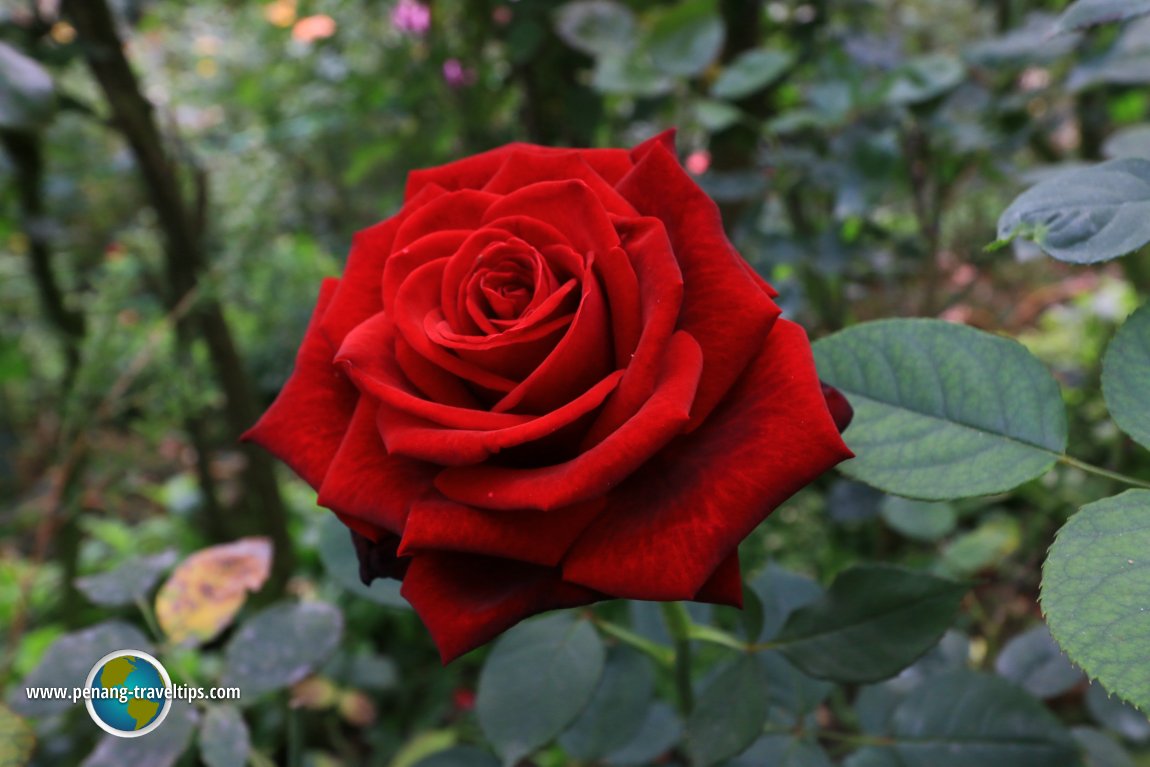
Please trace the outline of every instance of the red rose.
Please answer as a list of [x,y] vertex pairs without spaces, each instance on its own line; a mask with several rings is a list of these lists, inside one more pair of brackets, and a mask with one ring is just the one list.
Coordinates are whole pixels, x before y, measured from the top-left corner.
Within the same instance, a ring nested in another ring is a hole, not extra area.
[[353,530],[364,577],[401,576],[403,593],[427,625],[445,662],[487,641],[530,614],[612,597],[742,603],[737,546],[776,506],[828,468],[849,457],[824,398],[803,329],[779,317],[773,291],[727,243],[716,207],[679,166],[669,132],[632,150],[563,150],[515,144],[410,175],[400,213],[356,235],[343,278],[325,280],[293,374],[277,400],[247,436],[276,454],[319,491],[318,500]]

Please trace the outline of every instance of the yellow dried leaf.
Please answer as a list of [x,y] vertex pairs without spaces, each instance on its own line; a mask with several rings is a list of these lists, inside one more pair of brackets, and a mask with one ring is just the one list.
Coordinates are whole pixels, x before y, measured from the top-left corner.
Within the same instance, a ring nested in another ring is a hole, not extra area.
[[247,593],[257,591],[266,580],[270,571],[272,552],[270,538],[252,537],[200,550],[188,557],[179,565],[157,593],[155,607],[157,620],[167,636],[175,643],[193,642],[198,644],[212,639],[230,624],[244,603]]

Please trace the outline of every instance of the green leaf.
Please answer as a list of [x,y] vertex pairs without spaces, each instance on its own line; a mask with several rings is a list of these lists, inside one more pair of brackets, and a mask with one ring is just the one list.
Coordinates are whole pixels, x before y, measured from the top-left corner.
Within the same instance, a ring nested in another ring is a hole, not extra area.
[[839,574],[824,599],[793,612],[774,642],[789,660],[811,676],[843,682],[872,682],[890,677],[907,667],[938,642],[954,617],[968,586],[924,573],[886,565],[859,565]]
[[934,53],[920,56],[910,60],[897,71],[886,95],[886,103],[894,105],[907,105],[916,104],[932,100],[957,87],[965,78],[966,72],[962,61],[952,55]]
[[652,697],[654,685],[654,674],[650,664],[643,654],[624,645],[615,645],[607,651],[602,677],[590,702],[577,719],[560,737],[559,742],[568,755],[580,762],[591,762],[628,744],[635,736],[644,723]]
[[1120,428],[1143,446],[1150,449],[1150,304],[1145,304],[1133,313],[1121,327],[1108,347],[1103,360],[1102,385],[1103,393],[1113,419]]
[[1052,634],[1074,662],[1109,690],[1146,711],[1150,709],[1150,668],[1145,661],[1145,648],[1150,646],[1150,624],[1147,620],[1150,590],[1150,490],[1133,490],[1085,506],[1061,528],[1044,564],[1041,601]]
[[488,752],[475,747],[465,746],[447,748],[417,762],[415,767],[498,767],[499,763],[497,759]]
[[762,666],[753,655],[741,654],[736,660],[717,673],[699,695],[686,724],[686,748],[693,766],[702,767],[715,764],[738,754],[747,748],[761,733],[768,714],[767,688]]
[[480,726],[506,765],[512,765],[553,739],[576,719],[594,695],[605,665],[605,650],[597,634],[586,620],[577,620],[570,613],[558,613],[521,624],[506,633],[495,645],[484,665],[479,679],[476,712]]
[[399,594],[400,582],[392,579],[377,579],[369,586],[365,586],[359,576],[359,563],[347,529],[334,514],[324,512],[324,516],[319,525],[319,541],[318,546],[320,557],[329,576],[340,586],[355,595],[389,607],[410,609],[409,603]]
[[1137,744],[1145,744],[1150,742],[1150,718],[1133,706],[1109,693],[1099,684],[1091,684],[1087,690],[1085,700],[1087,709],[1091,716],[1097,723],[1118,734],[1125,740]]
[[1059,19],[1057,27],[1059,31],[1075,30],[1106,23],[1126,20],[1150,13],[1150,0],[1079,0],[1067,8]]
[[1135,763],[1129,754],[1118,741],[1101,731],[1093,728],[1079,726],[1071,729],[1073,736],[1084,752],[1086,757],[1086,767],[1135,767]]
[[75,579],[75,586],[92,602],[98,605],[112,607],[128,605],[147,596],[161,576],[176,563],[178,556],[174,550],[151,556],[134,558],[125,562],[111,571]]
[[1040,12],[1029,13],[1023,25],[999,37],[974,43],[965,50],[965,57],[977,64],[988,67],[1031,65],[1050,61],[1071,53],[1077,46],[1081,35],[1065,34],[1052,38],[1055,19],[1052,15]]
[[672,79],[657,70],[644,51],[633,51],[625,54],[610,54],[597,58],[592,77],[592,87],[603,93],[650,97],[666,94],[674,88]]
[[956,537],[945,546],[935,568],[936,572],[945,576],[959,577],[972,575],[986,568],[1000,565],[1005,558],[1016,551],[1021,543],[1021,527],[1017,519],[1003,514],[995,514],[989,516],[974,530]]
[[1139,157],[1150,159],[1150,125],[1139,125],[1122,129],[1110,135],[1103,144],[1102,151],[1107,158]]
[[242,688],[245,702],[251,702],[257,695],[292,685],[305,677],[326,660],[338,645],[343,631],[343,616],[337,608],[321,602],[303,602],[295,604],[280,604],[267,609],[243,623],[227,645],[221,679],[222,685]]
[[35,732],[31,724],[0,703],[0,767],[23,767],[30,763],[36,744]]
[[920,541],[935,542],[950,534],[956,527],[957,513],[951,504],[926,502],[894,496],[886,496],[881,503],[881,514],[885,522],[893,529],[905,536]]
[[1011,639],[995,660],[995,671],[1040,699],[1052,698],[1062,694],[1077,686],[1083,679],[1083,674],[1071,664],[1053,638],[1045,625],[1039,625]]
[[131,764],[140,767],[173,767],[191,744],[199,717],[195,707],[183,701],[173,701],[171,709],[160,727],[146,736],[128,739],[106,734],[94,750],[82,763],[80,767],[124,767]]
[[691,77],[700,74],[716,59],[721,51],[725,37],[725,29],[717,8],[717,0],[682,0],[675,5],[658,13],[651,27],[643,48],[649,51],[656,68],[672,76]]
[[843,436],[857,457],[839,466],[844,473],[890,493],[927,500],[945,500],[1007,491],[1046,472],[1066,446],[1066,416],[1058,386],[1043,365],[1018,343],[965,326],[929,319],[893,319],[859,324],[818,341],[813,347],[821,379],[843,391],[855,409],[855,418]]
[[608,0],[577,0],[563,4],[556,10],[554,19],[556,32],[561,39],[573,48],[592,56],[626,53],[634,47],[637,24],[633,12],[622,4]]
[[727,763],[727,767],[788,767],[834,767],[825,751],[815,742],[790,735],[773,734],[761,737],[744,753]]
[[[889,732],[894,744],[878,751],[886,751],[894,758],[888,762],[904,767],[1018,767],[1022,765],[1040,765],[1044,767],[1081,767],[1077,745],[1066,728],[1039,702],[1008,682],[993,676],[962,670],[938,676],[914,690],[894,711]],[[881,760],[865,764],[885,764]]]
[[200,756],[207,767],[243,767],[247,764],[251,746],[249,730],[239,710],[233,706],[213,706],[208,708],[200,726],[199,737]]
[[679,740],[682,734],[682,726],[675,712],[666,703],[656,702],[649,710],[642,726],[630,743],[606,756],[603,761],[616,767],[633,767],[637,765],[645,765],[656,760],[672,748]]
[[756,654],[764,670],[766,681],[771,724],[789,728],[803,727],[805,717],[814,712],[835,687],[832,683],[808,676],[793,665],[780,652],[771,651]]
[[92,667],[105,655],[116,650],[133,649],[154,653],[151,642],[135,626],[119,621],[111,620],[59,637],[49,646],[38,664],[12,693],[9,703],[14,711],[25,716],[37,717],[66,712],[73,706],[69,700],[28,699],[26,691],[28,687],[72,687],[82,685]]
[[36,61],[4,42],[0,42],[0,129],[23,131],[32,131],[47,124],[55,108],[55,91],[51,75]]
[[757,48],[745,52],[726,65],[712,85],[711,96],[721,99],[738,100],[762,89],[779,79],[796,61],[794,54],[787,51]]
[[787,619],[795,610],[818,601],[825,595],[824,589],[815,581],[807,576],[792,572],[770,563],[765,570],[754,578],[749,584],[760,600],[762,611],[762,626],[758,641],[764,641],[772,639],[779,633]]
[[743,112],[736,107],[726,102],[708,99],[700,99],[694,102],[694,111],[696,119],[705,129],[711,132],[718,132],[736,123],[743,118]]
[[998,223],[998,238],[1002,240],[1020,237],[1033,241],[1054,258],[1072,263],[1094,263],[1115,258],[1137,250],[1150,241],[1150,160],[1129,157],[1109,161],[1087,168],[1068,171],[1041,182],[1018,197],[1001,216]]

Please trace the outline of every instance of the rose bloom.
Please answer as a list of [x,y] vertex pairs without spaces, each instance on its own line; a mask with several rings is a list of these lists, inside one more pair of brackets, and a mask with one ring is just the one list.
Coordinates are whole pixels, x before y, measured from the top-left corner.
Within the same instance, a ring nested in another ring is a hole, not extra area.
[[537,612],[615,598],[742,603],[737,546],[773,509],[834,464],[852,456],[838,434],[851,412],[841,395],[820,385],[805,331],[780,317],[773,290],[728,244],[716,206],[679,166],[669,132],[633,149],[563,150],[516,143],[409,176],[404,204],[396,215],[357,234],[342,278],[325,280],[292,375],[276,401],[246,436],[273,452],[318,491],[318,500],[351,529],[364,580],[395,576],[447,662]]

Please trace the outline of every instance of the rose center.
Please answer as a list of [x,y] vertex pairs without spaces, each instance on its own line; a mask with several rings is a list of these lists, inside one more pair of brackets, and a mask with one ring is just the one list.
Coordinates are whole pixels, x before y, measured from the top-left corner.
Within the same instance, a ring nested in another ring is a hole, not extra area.
[[537,250],[522,240],[513,238],[507,241],[490,244],[480,253],[467,283],[468,303],[473,310],[478,309],[486,319],[494,321],[514,321],[530,315],[532,309],[555,290],[558,282],[545,260]]

